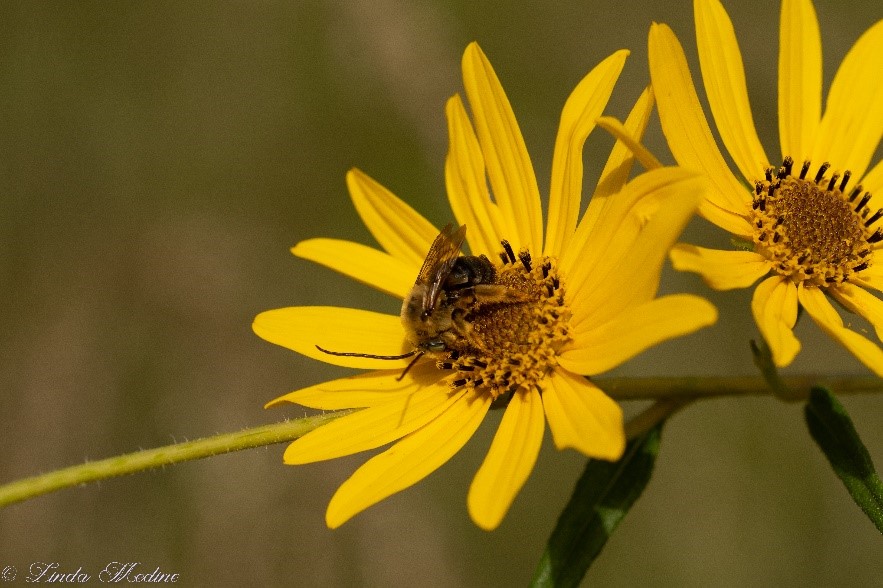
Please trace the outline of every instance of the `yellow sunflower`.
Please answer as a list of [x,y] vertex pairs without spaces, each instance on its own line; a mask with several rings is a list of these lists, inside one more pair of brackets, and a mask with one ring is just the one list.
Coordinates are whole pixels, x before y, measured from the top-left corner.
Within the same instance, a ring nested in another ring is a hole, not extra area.
[[709,286],[720,290],[749,287],[762,277],[753,294],[752,313],[778,367],[790,364],[801,348],[793,332],[799,305],[826,332],[878,375],[883,376],[883,352],[876,343],[845,327],[840,316],[825,294],[871,322],[880,338],[883,327],[883,302],[869,290],[883,290],[883,259],[876,257],[883,243],[883,210],[879,195],[883,187],[883,162],[869,165],[883,135],[883,21],[876,22],[853,46],[835,74],[822,115],[822,65],[820,31],[814,8],[810,0],[784,0],[781,9],[778,98],[779,132],[782,156],[774,162],[768,159],[757,135],[750,108],[743,63],[731,21],[718,0],[694,0],[698,52],[706,93],[720,137],[742,177],[731,172],[714,140],[696,94],[682,48],[672,30],[664,24],[653,24],[649,39],[650,72],[657,99],[662,126],[673,155],[680,165],[706,173],[714,187],[698,210],[703,217],[746,242],[747,250],[721,251],[678,243],[670,254],[675,268],[700,273]]
[[[376,371],[332,381],[287,394],[269,404],[285,401],[325,410],[360,408],[294,441],[283,455],[287,464],[314,463],[396,443],[358,468],[332,498],[325,517],[329,527],[334,528],[375,503],[418,482],[448,460],[469,440],[494,402],[507,407],[486,458],[469,488],[468,510],[476,525],[493,530],[501,521],[536,462],[547,420],[557,448],[572,447],[590,457],[616,461],[625,449],[621,408],[584,376],[603,373],[658,342],[694,331],[716,321],[716,310],[707,301],[691,295],[655,296],[665,255],[698,205],[707,184],[702,176],[679,168],[658,168],[625,184],[634,158],[622,144],[615,145],[597,187],[591,204],[580,220],[583,145],[605,107],[628,53],[621,50],[605,60],[580,82],[564,107],[552,164],[548,222],[543,226],[541,199],[530,158],[510,105],[497,76],[477,44],[471,44],[462,59],[465,91],[472,109],[471,121],[459,95],[446,103],[451,145],[446,163],[447,190],[454,218],[466,228],[465,238],[473,257],[463,258],[460,270],[476,267],[478,277],[437,282],[438,290],[428,295],[424,259],[438,253],[438,245],[457,256],[464,229],[440,231],[413,209],[357,169],[346,176],[355,209],[383,249],[332,239],[307,239],[293,248],[293,254],[312,260],[404,301],[403,317],[340,307],[298,307],[266,311],[255,318],[253,330],[264,339],[329,364]],[[652,92],[642,94],[625,125],[635,136],[641,136],[653,106]],[[417,319],[431,319],[438,337],[418,334]],[[428,313],[410,314],[410,302],[428,302]]]

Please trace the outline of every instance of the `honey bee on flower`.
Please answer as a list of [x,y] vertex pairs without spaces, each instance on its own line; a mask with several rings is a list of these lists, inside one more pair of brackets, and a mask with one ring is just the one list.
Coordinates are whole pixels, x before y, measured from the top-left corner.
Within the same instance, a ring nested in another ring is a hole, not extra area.
[[[605,59],[580,82],[564,106],[554,152],[547,219],[544,224],[539,190],[529,155],[507,98],[485,54],[473,42],[463,56],[463,76],[472,114],[471,120],[459,95],[447,101],[450,147],[446,164],[447,193],[457,225],[440,230],[401,200],[357,169],[348,173],[347,182],[354,206],[382,249],[341,240],[311,239],[294,246],[295,253],[403,300],[400,316],[337,307],[292,307],[263,312],[255,318],[254,331],[265,339],[326,363],[372,371],[292,392],[271,403],[290,402],[325,410],[360,408],[293,441],[283,456],[288,464],[312,463],[392,445],[363,464],[335,493],[325,517],[333,529],[375,503],[420,481],[452,457],[471,438],[492,405],[506,408],[487,456],[470,486],[467,503],[473,521],[487,531],[498,526],[535,465],[547,421],[557,448],[571,447],[590,457],[616,461],[623,453],[625,441],[621,408],[588,378],[617,366],[659,342],[695,331],[716,321],[717,312],[704,298],[683,294],[656,297],[662,265],[669,250],[703,198],[707,185],[702,175],[679,168],[659,168],[628,180],[634,157],[623,143],[615,144],[586,211],[581,215],[583,144],[604,109],[628,54],[622,50]],[[630,134],[641,137],[653,107],[652,91],[644,91],[624,125]]]

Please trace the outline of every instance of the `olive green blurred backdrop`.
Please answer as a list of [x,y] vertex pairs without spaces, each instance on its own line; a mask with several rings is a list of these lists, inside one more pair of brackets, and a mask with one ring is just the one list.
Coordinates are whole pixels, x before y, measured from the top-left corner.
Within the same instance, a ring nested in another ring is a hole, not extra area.
[[[334,304],[397,312],[397,302],[292,256],[287,249],[301,239],[325,235],[374,244],[349,203],[343,180],[347,168],[359,166],[441,226],[452,219],[444,197],[445,99],[460,89],[459,60],[468,41],[480,41],[508,92],[544,189],[560,109],[570,89],[601,59],[621,47],[633,50],[609,110],[622,117],[647,82],[646,37],[651,20],[671,23],[697,69],[690,1],[443,2],[344,0],[323,2],[0,3],[0,475],[2,482],[90,460],[306,414],[296,405],[265,411],[262,404],[288,391],[347,373],[263,342],[251,333],[251,318],[260,311],[289,305]],[[142,569],[180,573],[182,585],[415,586],[525,585],[584,461],[572,451],[556,452],[548,437],[537,467],[498,532],[484,533],[469,522],[465,494],[500,418],[493,415],[466,449],[427,480],[371,509],[334,532],[324,527],[324,510],[333,491],[366,457],[300,467],[281,465],[282,445],[220,457],[45,496],[0,512],[0,567],[15,565],[21,580],[31,562],[59,562],[63,571],[98,571],[110,561],[141,562]],[[806,433],[800,407],[764,398],[710,401],[694,406],[668,423],[654,479],[588,575],[586,584],[610,586],[870,585],[883,575],[883,540],[851,501]],[[703,292],[720,307],[720,323],[698,334],[662,345],[616,370],[615,375],[754,374],[747,341],[758,335],[749,315],[750,292],[711,293],[693,276],[665,272],[662,290]],[[778,154],[776,113],[777,1],[726,1],[744,52],[756,122],[769,154]],[[878,1],[818,0],[827,84],[850,44],[883,14]],[[788,372],[867,373],[862,366],[804,321],[797,329],[805,348]],[[844,399],[879,466],[883,466],[883,396]],[[612,139],[597,131],[588,143],[586,182],[593,184]],[[727,236],[695,220],[686,237],[706,245],[727,246]],[[655,120],[647,144],[670,162]]]

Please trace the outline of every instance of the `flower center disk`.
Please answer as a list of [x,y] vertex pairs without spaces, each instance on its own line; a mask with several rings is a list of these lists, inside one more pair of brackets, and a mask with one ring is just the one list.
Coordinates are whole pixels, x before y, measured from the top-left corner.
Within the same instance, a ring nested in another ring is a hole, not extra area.
[[438,362],[438,368],[459,371],[450,384],[454,388],[468,387],[485,391],[495,399],[522,389],[536,388],[557,363],[556,356],[559,349],[569,339],[568,324],[571,314],[564,300],[564,290],[553,259],[545,257],[535,262],[527,251],[523,251],[516,257],[508,243],[504,242],[505,251],[500,254],[502,264],[495,265],[496,275],[493,284],[476,288],[484,288],[484,295],[477,295],[466,311],[462,327],[458,327],[458,342],[447,361]]
[[792,175],[793,160],[788,156],[779,169],[770,168],[766,172],[765,180],[756,182],[751,216],[755,227],[754,241],[758,251],[772,261],[774,271],[795,281],[820,286],[841,284],[869,266],[873,244],[883,239],[883,229],[873,227],[883,216],[883,208],[872,215],[868,207],[871,195],[858,186],[846,192],[851,173],[826,175],[829,168],[827,162],[820,167],[814,178],[807,179],[810,163],[804,163],[798,176]]

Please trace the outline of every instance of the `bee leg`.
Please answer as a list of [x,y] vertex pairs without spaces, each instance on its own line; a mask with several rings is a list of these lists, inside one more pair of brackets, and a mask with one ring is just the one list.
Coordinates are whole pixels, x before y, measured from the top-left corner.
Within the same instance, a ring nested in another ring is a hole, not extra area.
[[467,347],[475,348],[480,348],[479,342],[475,337],[473,324],[471,315],[465,310],[461,308],[457,308],[452,313],[451,317],[452,325],[452,329],[444,334],[452,336],[452,340],[449,347],[455,349],[458,347],[463,348],[465,341]]
[[484,304],[499,303],[510,304],[526,302],[530,301],[530,297],[525,293],[497,284],[480,284],[473,287],[473,291],[476,302]]
[[451,314],[452,332],[448,332],[451,336],[456,337],[466,336],[467,333],[471,333],[472,329],[471,321],[467,319],[467,311],[461,308],[455,308]]

